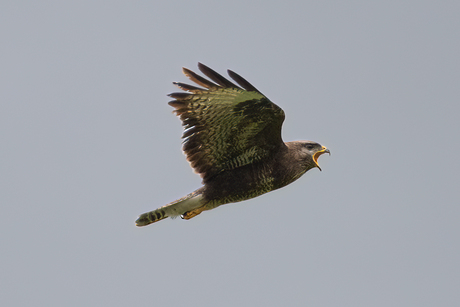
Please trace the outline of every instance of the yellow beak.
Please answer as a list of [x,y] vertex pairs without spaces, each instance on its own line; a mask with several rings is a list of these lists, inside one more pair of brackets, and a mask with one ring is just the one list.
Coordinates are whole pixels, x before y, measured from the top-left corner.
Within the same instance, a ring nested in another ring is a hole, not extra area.
[[321,169],[318,163],[318,159],[322,154],[327,153],[330,155],[330,153],[329,149],[328,149],[324,146],[322,146],[322,149],[317,152],[313,155],[313,159],[316,164],[316,165],[319,169],[321,172]]

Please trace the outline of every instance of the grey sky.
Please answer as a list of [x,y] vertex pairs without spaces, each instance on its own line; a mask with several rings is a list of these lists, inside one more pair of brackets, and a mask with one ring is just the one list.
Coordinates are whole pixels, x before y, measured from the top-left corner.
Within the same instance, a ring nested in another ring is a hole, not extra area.
[[[0,225],[2,252],[0,267],[1,306],[289,306],[460,306],[460,221],[459,173],[460,29],[458,1],[162,1],[141,2],[125,1],[11,1],[0,4],[1,57],[0,62],[0,200],[1,206]],[[312,170],[290,186],[246,202],[223,206],[188,221],[169,219],[144,228],[134,227],[136,216],[179,198],[200,186],[200,179],[190,168],[180,150],[182,129],[165,95],[176,90],[171,81],[187,81],[181,72],[182,65],[195,71],[198,60],[225,75],[227,67],[240,74],[286,111],[283,140],[309,139],[329,147],[332,155],[319,158],[323,171]]]

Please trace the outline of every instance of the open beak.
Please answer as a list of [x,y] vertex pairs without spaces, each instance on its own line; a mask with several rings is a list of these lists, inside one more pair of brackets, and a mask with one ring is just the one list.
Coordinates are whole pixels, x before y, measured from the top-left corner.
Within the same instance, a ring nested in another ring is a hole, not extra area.
[[318,159],[322,154],[327,153],[330,155],[330,153],[329,149],[328,149],[324,146],[322,146],[322,149],[317,152],[313,155],[313,159],[316,164],[316,165],[321,172],[321,169],[318,163]]

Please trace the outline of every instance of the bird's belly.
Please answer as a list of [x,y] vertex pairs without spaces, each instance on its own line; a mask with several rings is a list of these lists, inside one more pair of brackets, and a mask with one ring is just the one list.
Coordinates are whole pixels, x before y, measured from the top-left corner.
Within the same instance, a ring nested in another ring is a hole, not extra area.
[[247,170],[242,169],[242,170],[228,172],[220,174],[205,184],[205,187],[203,195],[207,203],[207,207],[211,209],[223,204],[237,202],[253,198],[261,195],[273,190],[274,188],[275,179],[270,172],[256,171],[251,169]]

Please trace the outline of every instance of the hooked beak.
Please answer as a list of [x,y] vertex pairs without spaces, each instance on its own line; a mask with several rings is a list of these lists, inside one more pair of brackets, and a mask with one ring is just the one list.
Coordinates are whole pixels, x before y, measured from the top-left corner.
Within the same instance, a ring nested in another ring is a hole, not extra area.
[[328,149],[324,146],[322,146],[322,149],[317,152],[313,155],[313,159],[318,169],[321,171],[321,169],[318,163],[318,159],[322,154],[327,153],[330,155],[330,153],[329,149]]

